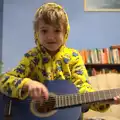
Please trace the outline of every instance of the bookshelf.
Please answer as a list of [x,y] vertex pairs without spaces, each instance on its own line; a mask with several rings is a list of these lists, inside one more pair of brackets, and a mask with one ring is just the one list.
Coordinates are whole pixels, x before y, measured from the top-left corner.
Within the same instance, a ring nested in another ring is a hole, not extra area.
[[115,73],[120,73],[120,45],[112,45],[114,46],[110,46],[109,48],[99,48],[98,50],[98,48],[86,50],[85,49],[83,50],[79,50],[79,52],[81,55],[84,61],[86,68],[88,71],[89,76],[93,76],[93,75],[105,73],[105,74],[108,73],[112,72]]
[[108,68],[115,67],[119,67],[120,69],[120,64],[95,64],[91,63],[93,64],[86,64],[84,65],[88,68],[89,67],[96,67],[100,68],[101,67],[102,68],[107,67]]

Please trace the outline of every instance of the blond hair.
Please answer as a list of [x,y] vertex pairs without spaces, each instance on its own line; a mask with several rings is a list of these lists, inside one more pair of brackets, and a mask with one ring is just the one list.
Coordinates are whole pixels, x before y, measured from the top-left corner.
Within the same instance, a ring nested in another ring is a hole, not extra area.
[[37,34],[39,27],[39,21],[42,20],[47,24],[54,25],[52,26],[59,25],[57,26],[63,25],[65,32],[65,39],[67,39],[69,31],[70,30],[68,18],[66,13],[63,8],[59,5],[55,3],[45,3],[47,4],[43,4],[36,12],[33,27],[34,25],[35,39],[38,39],[38,35]]

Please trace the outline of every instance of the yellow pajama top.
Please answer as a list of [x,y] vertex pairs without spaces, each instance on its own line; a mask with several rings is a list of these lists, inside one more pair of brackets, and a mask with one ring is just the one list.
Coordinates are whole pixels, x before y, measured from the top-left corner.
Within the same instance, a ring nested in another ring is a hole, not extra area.
[[[21,95],[21,91],[23,86],[29,79],[26,78],[30,78],[33,80],[35,80],[43,83],[46,80],[54,80],[58,79],[63,80],[68,80],[73,82],[79,90],[80,93],[90,92],[94,91],[91,85],[88,81],[88,74],[81,56],[80,55],[78,51],[70,48],[65,47],[67,46],[62,46],[57,54],[52,58],[51,57],[44,48],[45,47],[39,46],[41,47],[35,47],[27,52],[28,53],[25,53],[23,57],[17,66],[13,69],[9,71],[2,75],[0,82],[0,86],[1,92],[8,96],[15,98],[21,99],[21,100],[26,98],[26,95]],[[109,105],[108,104],[104,104],[96,103],[97,104],[93,104],[89,107],[93,110],[102,112],[106,111],[109,107]]]

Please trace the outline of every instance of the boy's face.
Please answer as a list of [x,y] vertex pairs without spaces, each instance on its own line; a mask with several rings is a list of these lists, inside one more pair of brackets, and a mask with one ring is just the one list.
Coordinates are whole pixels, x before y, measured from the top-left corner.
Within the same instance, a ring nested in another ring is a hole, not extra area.
[[47,24],[43,23],[45,22],[40,21],[39,26],[39,32],[40,44],[43,45],[46,49],[50,51],[54,51],[58,50],[61,46],[62,45],[64,44],[64,38],[65,34],[64,29],[62,25],[58,27],[59,26],[54,26]]

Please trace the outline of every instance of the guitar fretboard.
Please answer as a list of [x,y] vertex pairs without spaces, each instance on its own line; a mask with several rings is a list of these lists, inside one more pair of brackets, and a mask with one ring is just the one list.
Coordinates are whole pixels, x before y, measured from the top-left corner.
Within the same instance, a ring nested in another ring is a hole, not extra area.
[[56,104],[55,108],[65,107],[77,105],[86,104],[90,103],[88,104],[95,102],[99,102],[106,101],[114,99],[112,98],[114,97],[118,95],[119,95],[120,91],[120,88],[116,88],[118,89],[103,90],[92,92],[87,92],[83,94],[77,94],[61,95],[57,95],[56,98]]

